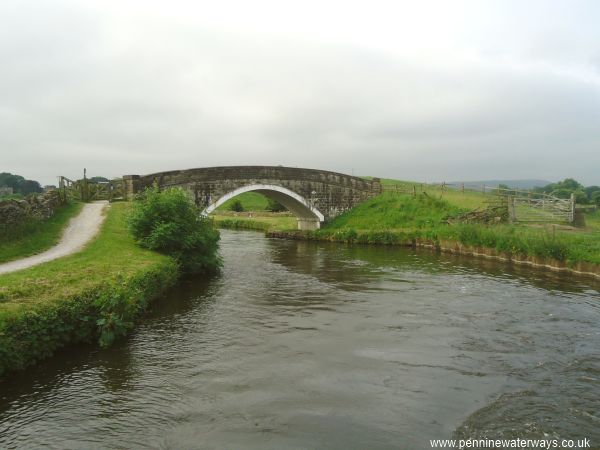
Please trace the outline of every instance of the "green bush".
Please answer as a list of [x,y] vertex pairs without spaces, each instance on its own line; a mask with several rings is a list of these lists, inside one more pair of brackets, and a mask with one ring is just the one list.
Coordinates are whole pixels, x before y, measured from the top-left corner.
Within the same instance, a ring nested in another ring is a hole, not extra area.
[[244,210],[244,208],[240,200],[239,199],[235,199],[228,208],[232,211],[239,212],[243,212]]
[[135,202],[132,210],[128,218],[128,226],[137,243],[143,247],[166,254],[176,259],[185,273],[200,273],[216,271],[220,266],[222,261],[218,255],[218,242],[220,238],[219,232],[213,226],[210,220],[201,216],[199,210],[189,198],[184,191],[178,188],[171,188],[161,191],[157,186],[146,190]]
[[274,212],[283,212],[287,211],[287,208],[283,205],[277,201],[269,198],[268,200],[267,211]]

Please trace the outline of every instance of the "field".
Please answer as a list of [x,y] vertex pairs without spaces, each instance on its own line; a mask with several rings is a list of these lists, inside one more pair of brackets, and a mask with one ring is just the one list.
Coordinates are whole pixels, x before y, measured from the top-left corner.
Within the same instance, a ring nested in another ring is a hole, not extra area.
[[297,222],[296,218],[288,214],[274,213],[258,211],[258,214],[250,213],[234,213],[227,211],[219,211],[218,214],[212,214],[211,216],[219,227],[230,229],[248,229],[268,231],[271,230],[293,230],[297,229]]
[[242,194],[241,194],[234,198],[229,200],[219,207],[216,211],[228,211],[231,209],[231,205],[236,201],[240,201],[245,211],[266,211],[268,204],[268,199],[261,194],[254,192],[247,192]]

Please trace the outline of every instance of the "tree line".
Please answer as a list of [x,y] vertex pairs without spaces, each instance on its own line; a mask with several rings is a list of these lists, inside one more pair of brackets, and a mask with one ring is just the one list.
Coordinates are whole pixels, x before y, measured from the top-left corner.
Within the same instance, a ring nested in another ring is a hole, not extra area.
[[567,178],[562,181],[549,184],[543,187],[535,188],[533,191],[547,193],[559,198],[570,198],[573,193],[577,204],[594,204],[600,206],[600,186],[593,185],[587,187],[572,178]]
[[32,180],[25,179],[24,177],[6,172],[2,172],[0,175],[0,187],[7,187],[12,188],[14,194],[28,195],[34,193],[39,193],[43,191],[42,187],[39,182]]
[[[567,178],[561,181],[543,186],[533,188],[533,192],[548,194],[559,198],[570,199],[571,195],[574,194],[576,204],[593,205],[600,206],[600,186],[594,185],[587,187],[572,178]],[[498,188],[510,193],[511,189],[507,184],[500,184]]]

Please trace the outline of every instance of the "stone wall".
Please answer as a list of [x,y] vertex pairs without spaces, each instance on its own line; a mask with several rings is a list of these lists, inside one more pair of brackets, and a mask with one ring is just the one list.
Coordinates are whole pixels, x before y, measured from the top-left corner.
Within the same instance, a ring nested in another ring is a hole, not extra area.
[[332,218],[353,207],[357,204],[381,193],[381,186],[378,179],[368,180],[348,175],[327,171],[277,166],[232,166],[230,167],[215,167],[163,172],[143,176],[127,175],[123,177],[127,197],[131,198],[138,192],[157,183],[160,187],[179,186],[187,190],[200,208],[205,208],[226,194],[246,185],[277,185],[293,191],[307,200],[328,219]]
[[16,199],[4,200],[0,201],[0,226],[11,226],[16,225],[30,219],[37,220],[43,220],[52,216],[57,208],[63,203],[59,193],[56,189],[39,195],[30,196],[22,200]]

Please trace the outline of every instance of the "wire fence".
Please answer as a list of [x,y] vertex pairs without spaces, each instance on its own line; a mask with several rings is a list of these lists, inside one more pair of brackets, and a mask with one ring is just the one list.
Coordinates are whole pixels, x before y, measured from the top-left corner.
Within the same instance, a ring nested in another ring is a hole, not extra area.
[[444,183],[434,184],[406,184],[408,183],[382,185],[382,191],[415,196],[420,193],[425,193],[429,195],[437,195],[442,199],[447,192],[459,193],[472,196],[477,193],[485,197],[481,199],[482,206],[489,208],[502,206],[507,208],[509,220],[513,222],[573,222],[575,211],[575,199],[573,195],[568,199],[559,198],[546,193],[519,189],[485,185],[475,186],[462,183]]

